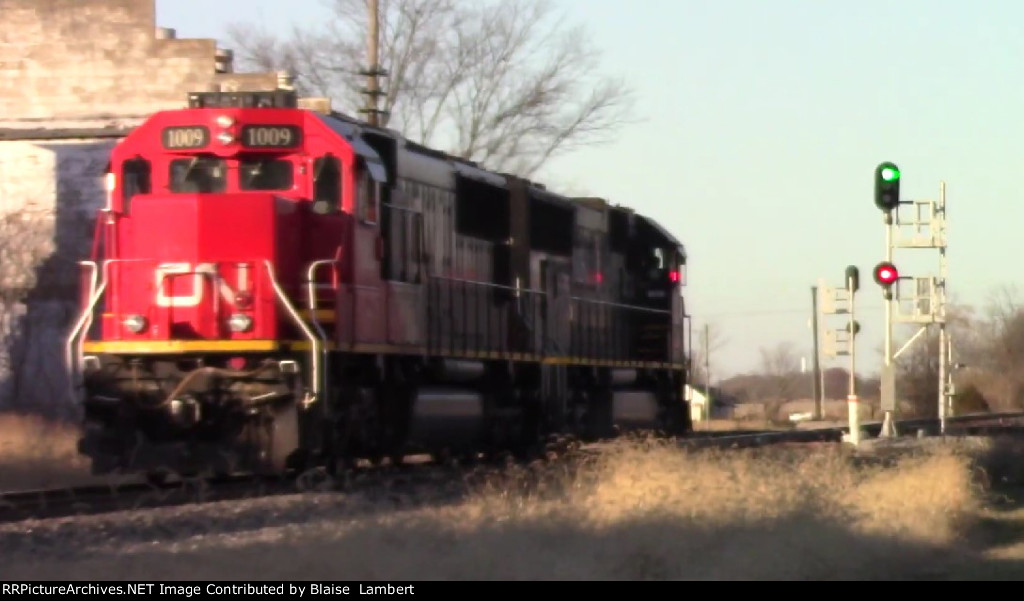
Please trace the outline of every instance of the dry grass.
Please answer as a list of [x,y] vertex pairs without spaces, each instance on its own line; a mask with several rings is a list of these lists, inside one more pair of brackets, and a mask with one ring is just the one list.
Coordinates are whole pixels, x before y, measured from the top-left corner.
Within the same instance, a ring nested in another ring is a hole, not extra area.
[[376,517],[330,517],[284,527],[263,527],[221,536],[205,535],[130,548],[112,543],[110,549],[57,563],[17,562],[7,566],[22,578],[82,577],[188,579],[474,579],[606,580],[611,579],[920,579],[1006,576],[991,561],[970,551],[971,533],[983,502],[973,458],[955,449],[939,448],[901,458],[891,465],[853,460],[845,450],[830,447],[813,453],[789,448],[739,452],[689,452],[650,443],[616,445],[572,470],[565,464],[544,471],[508,470],[487,479],[460,503],[381,513]]
[[94,481],[88,470],[88,465],[78,453],[76,448],[78,431],[75,425],[49,421],[39,416],[10,413],[0,413],[0,492],[5,491],[80,485]]

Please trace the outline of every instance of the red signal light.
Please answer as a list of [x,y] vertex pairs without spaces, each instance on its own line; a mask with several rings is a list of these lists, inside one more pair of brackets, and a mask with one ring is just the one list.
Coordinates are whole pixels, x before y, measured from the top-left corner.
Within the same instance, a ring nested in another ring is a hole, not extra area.
[[874,273],[874,277],[877,283],[883,286],[888,286],[895,282],[899,277],[898,271],[892,263],[886,262],[881,262],[875,268]]
[[671,282],[675,283],[679,282],[680,278],[680,275],[678,271],[672,271],[670,272],[669,273],[669,278]]

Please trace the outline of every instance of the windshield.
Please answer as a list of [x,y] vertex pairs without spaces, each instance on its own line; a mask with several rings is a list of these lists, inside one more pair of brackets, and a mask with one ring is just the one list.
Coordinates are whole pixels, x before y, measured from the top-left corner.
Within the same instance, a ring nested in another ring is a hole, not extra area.
[[237,164],[237,189],[241,191],[282,191],[292,189],[294,182],[294,165],[290,160],[264,156],[246,157],[236,160],[227,160],[212,156],[197,155],[193,157],[176,159],[170,162],[169,189],[175,193],[222,193],[227,190],[229,166],[232,172]]
[[239,163],[239,186],[241,190],[288,190],[292,188],[293,182],[293,164],[287,160],[264,157],[256,157],[254,158],[243,158]]
[[170,188],[172,192],[181,193],[219,193],[224,191],[226,186],[226,166],[224,160],[216,157],[195,156],[191,158],[174,159],[170,164]]

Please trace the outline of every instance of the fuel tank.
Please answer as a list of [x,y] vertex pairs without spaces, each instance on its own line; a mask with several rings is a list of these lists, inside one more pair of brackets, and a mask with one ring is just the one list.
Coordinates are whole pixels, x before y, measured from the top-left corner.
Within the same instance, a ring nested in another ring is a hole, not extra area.
[[420,388],[413,401],[409,440],[409,445],[415,449],[424,452],[443,449],[454,450],[466,450],[476,447],[483,439],[485,428],[485,403],[482,395],[470,389],[455,387],[432,386]]
[[660,411],[658,402],[654,393],[640,390],[628,390],[624,391],[615,391],[612,396],[612,420],[622,430],[651,429],[655,428],[659,425]]

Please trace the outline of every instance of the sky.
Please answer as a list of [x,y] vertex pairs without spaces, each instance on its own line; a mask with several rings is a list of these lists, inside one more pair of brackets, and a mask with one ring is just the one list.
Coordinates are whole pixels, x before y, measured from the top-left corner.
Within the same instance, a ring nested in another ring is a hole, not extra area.
[[[602,52],[601,73],[625,77],[637,96],[635,123],[618,131],[613,142],[559,157],[533,179],[631,207],[658,220],[682,241],[689,255],[685,295],[696,347],[706,324],[720,343],[710,356],[713,380],[761,369],[761,351],[789,341],[810,366],[814,333],[810,327],[813,285],[842,286],[847,265],[858,266],[861,280],[855,307],[862,333],[857,337],[857,372],[865,375],[879,371],[884,327],[882,294],[870,275],[886,251],[882,213],[873,205],[873,172],[881,161],[893,161],[901,167],[903,200],[939,199],[940,182],[945,182],[948,225],[948,291],[951,302],[982,307],[999,287],[1018,287],[1022,276],[1016,259],[1024,252],[1024,207],[1017,188],[1024,128],[1024,85],[1016,80],[1024,39],[1019,33],[1024,4],[1012,1],[905,0],[842,2],[814,0],[644,0],[631,3],[607,0],[555,0],[570,23],[582,25]],[[157,0],[158,26],[176,28],[179,37],[217,38],[228,48],[224,32],[229,23],[248,20],[268,27],[317,24],[330,17],[325,0]],[[903,275],[937,276],[940,253],[934,249],[895,249],[894,260]],[[822,357],[822,367],[848,367],[848,357]],[[822,327],[843,327],[844,316],[827,316]]]

